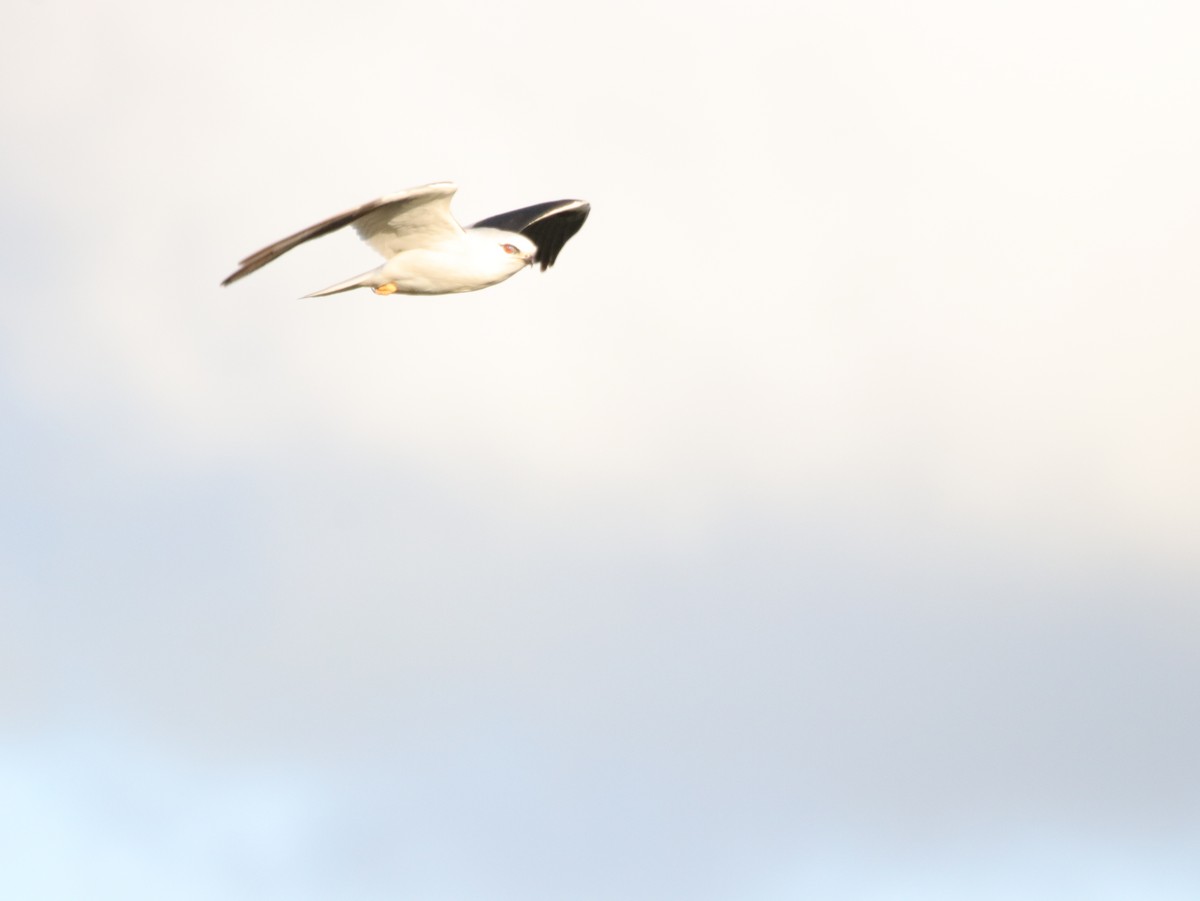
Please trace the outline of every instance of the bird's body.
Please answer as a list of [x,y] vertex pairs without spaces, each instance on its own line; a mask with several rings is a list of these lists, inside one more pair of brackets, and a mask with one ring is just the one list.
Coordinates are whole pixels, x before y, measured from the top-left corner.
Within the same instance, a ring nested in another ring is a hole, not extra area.
[[463,229],[449,212],[449,202],[456,189],[452,183],[435,183],[384,197],[328,219],[273,244],[244,259],[240,267],[221,284],[228,285],[263,266],[302,243],[351,224],[368,244],[387,258],[383,265],[307,296],[323,296],[366,286],[380,294],[434,295],[474,291],[502,282],[527,266],[539,263],[543,271],[552,265],[565,242],[581,228],[591,208],[586,202],[575,200],[554,201],[502,214]]

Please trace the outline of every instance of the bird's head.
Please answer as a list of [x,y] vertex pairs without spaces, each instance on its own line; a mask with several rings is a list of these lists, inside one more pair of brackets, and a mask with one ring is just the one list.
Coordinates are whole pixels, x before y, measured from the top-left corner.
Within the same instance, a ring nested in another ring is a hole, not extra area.
[[525,236],[515,233],[509,233],[499,240],[499,249],[515,262],[519,260],[523,266],[532,264],[536,255],[536,245]]
[[470,234],[476,246],[494,260],[497,267],[515,272],[533,263],[537,249],[536,245],[528,238],[518,233],[488,228],[470,229]]

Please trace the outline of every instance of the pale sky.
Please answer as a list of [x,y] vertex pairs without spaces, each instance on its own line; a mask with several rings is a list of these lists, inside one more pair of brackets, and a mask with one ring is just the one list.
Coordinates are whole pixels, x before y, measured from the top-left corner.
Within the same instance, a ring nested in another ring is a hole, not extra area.
[[[0,848],[0,896],[27,899],[480,899],[846,899],[1196,899],[1200,889],[1200,11],[1186,3],[635,4],[137,3],[25,3],[0,15],[0,429]],[[249,251],[371,197],[442,178],[460,184],[455,209],[464,223],[547,199],[586,198],[594,213],[548,274],[525,273],[482,293],[439,298],[297,297],[377,264],[349,232],[308,244],[228,290],[216,286]]]

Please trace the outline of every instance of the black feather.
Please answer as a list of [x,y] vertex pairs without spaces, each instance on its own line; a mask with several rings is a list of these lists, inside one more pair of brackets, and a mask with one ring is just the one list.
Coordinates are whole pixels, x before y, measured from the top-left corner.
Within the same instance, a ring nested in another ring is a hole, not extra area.
[[553,265],[566,242],[580,230],[590,213],[590,204],[576,200],[561,200],[543,203],[493,216],[475,223],[474,227],[494,228],[521,234],[530,239],[538,247],[535,259],[543,271]]

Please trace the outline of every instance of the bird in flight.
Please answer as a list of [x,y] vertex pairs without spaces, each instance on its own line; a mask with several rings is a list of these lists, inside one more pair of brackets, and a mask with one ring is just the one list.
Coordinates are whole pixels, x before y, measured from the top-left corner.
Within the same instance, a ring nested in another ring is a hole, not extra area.
[[325,296],[367,286],[380,295],[400,294],[431,295],[468,292],[499,284],[527,266],[539,265],[543,271],[553,265],[566,242],[583,226],[591,206],[582,200],[562,200],[543,203],[489,217],[464,229],[450,213],[450,201],[458,187],[450,182],[437,182],[385,196],[334,216],[272,244],[243,259],[238,269],[221,283],[226,287],[303,243],[351,225],[360,237],[387,260],[382,266],[305,296]]

